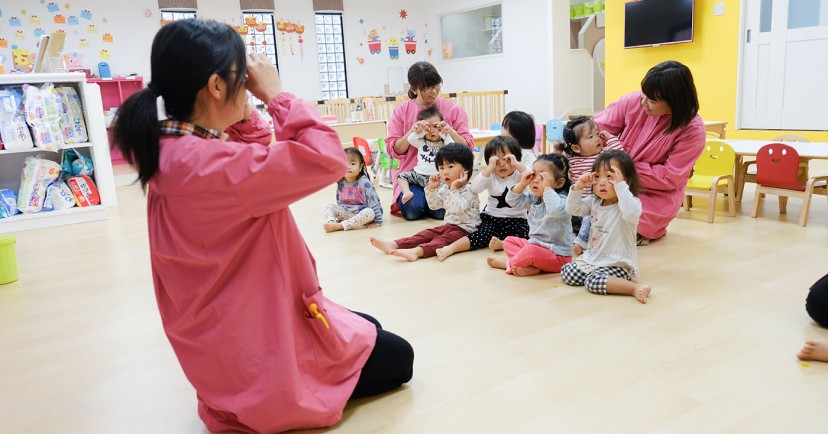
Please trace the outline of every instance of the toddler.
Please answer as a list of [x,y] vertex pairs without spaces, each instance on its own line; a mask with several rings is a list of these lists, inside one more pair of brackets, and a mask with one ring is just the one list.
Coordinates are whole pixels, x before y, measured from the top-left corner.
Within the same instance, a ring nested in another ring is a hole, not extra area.
[[453,142],[451,136],[438,130],[438,124],[444,120],[438,109],[434,106],[419,112],[418,121],[426,121],[427,127],[420,133],[412,132],[408,137],[409,144],[418,150],[418,157],[417,164],[412,171],[403,172],[399,173],[397,182],[400,187],[402,203],[406,203],[412,199],[414,195],[409,186],[413,184],[426,188],[430,177],[439,173],[435,165],[435,157],[438,151],[445,145]]
[[368,176],[363,154],[356,148],[351,147],[344,150],[348,163],[344,177],[337,182],[336,204],[328,204],[325,208],[325,222],[322,226],[326,232],[330,232],[342,230],[349,230],[362,227],[369,228],[379,226],[382,222],[383,213],[379,198]]
[[520,180],[521,175],[526,169],[521,160],[521,149],[516,140],[508,136],[497,136],[488,142],[484,149],[484,159],[489,163],[475,178],[471,184],[471,191],[476,194],[488,189],[489,195],[488,203],[480,214],[481,223],[477,230],[447,246],[436,250],[437,258],[442,261],[455,253],[478,249],[488,246],[494,250],[502,249],[502,240],[509,236],[528,238],[529,227],[526,218],[526,208],[512,208],[505,200],[508,190]]
[[[564,128],[563,133],[565,143],[558,145],[558,149],[568,157],[570,162],[570,179],[576,181],[585,172],[591,170],[592,165],[599,154],[606,149],[623,149],[619,139],[605,131],[599,131],[598,125],[584,115],[568,122]],[[573,248],[574,254],[577,256],[582,254],[587,245],[590,227],[590,218],[587,216],[580,220],[580,224]],[[583,196],[587,197],[592,193],[591,186],[587,186],[583,191]]]
[[535,136],[536,136],[534,119],[530,114],[520,111],[513,111],[506,114],[502,122],[502,135],[512,137],[516,139],[522,151],[522,157],[519,161],[523,163],[527,169],[531,169],[536,158],[534,151],[535,145]]
[[412,262],[420,258],[426,258],[435,255],[437,249],[448,245],[474,231],[480,223],[478,195],[472,192],[468,182],[473,167],[474,155],[467,146],[453,143],[447,145],[437,152],[434,160],[440,174],[431,177],[425,191],[428,207],[433,210],[445,208],[444,225],[424,230],[412,236],[392,241],[382,240],[373,237],[369,238],[373,246],[387,254],[401,257]]
[[563,266],[571,261],[573,233],[571,223],[571,216],[565,211],[566,194],[571,184],[567,174],[569,169],[566,157],[558,154],[546,154],[538,157],[531,170],[525,172],[518,183],[507,192],[506,199],[510,206],[528,208],[529,240],[511,236],[503,240],[503,248],[508,257],[506,261],[492,257],[486,259],[490,267],[504,269],[508,273],[517,276],[529,276],[544,272],[555,273],[560,271]]
[[[636,197],[639,187],[639,179],[633,161],[629,155],[619,150],[608,150],[597,157],[590,171],[581,175],[571,189],[567,197],[566,210],[575,216],[591,216],[592,226],[589,237],[589,247],[581,257],[563,267],[561,273],[564,283],[574,286],[584,285],[590,292],[603,295],[610,294],[631,295],[642,304],[646,303],[651,290],[649,286],[630,281],[638,277],[636,239],[636,230],[642,211],[641,201]],[[594,193],[586,198],[582,197],[582,190],[591,184]]]

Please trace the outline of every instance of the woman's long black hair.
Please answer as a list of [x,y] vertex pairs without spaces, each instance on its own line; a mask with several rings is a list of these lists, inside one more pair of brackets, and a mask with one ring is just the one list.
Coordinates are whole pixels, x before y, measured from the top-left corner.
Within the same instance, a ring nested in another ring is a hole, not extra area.
[[668,129],[667,133],[686,127],[697,114],[699,109],[699,104],[696,89],[692,75],[688,67],[676,61],[665,61],[651,68],[642,80],[641,85],[642,91],[647,98],[656,101],[665,101],[671,109],[672,114],[671,123]]
[[198,92],[207,85],[209,79],[214,73],[227,82],[228,90],[226,101],[232,101],[239,91],[244,91],[246,72],[246,55],[244,43],[234,29],[227,25],[213,21],[189,19],[175,21],[162,27],[154,38],[151,54],[151,82],[148,87],[132,95],[120,106],[114,124],[114,145],[120,149],[126,160],[138,170],[138,179],[144,188],[158,170],[160,133],[158,123],[157,97],[162,96],[167,117],[174,120],[187,121],[192,117]]

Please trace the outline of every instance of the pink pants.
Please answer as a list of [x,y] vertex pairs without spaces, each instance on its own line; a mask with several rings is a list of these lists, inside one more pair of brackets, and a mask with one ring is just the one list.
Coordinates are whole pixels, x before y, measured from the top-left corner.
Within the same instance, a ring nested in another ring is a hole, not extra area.
[[418,247],[422,248],[424,253],[422,257],[427,258],[436,255],[436,249],[447,246],[460,239],[468,235],[468,232],[460,227],[452,224],[444,224],[434,228],[424,230],[412,236],[395,240],[395,242],[400,249],[406,249]]
[[509,236],[503,242],[503,249],[509,258],[507,265],[506,272],[510,274],[512,267],[521,267],[534,266],[543,272],[554,273],[560,272],[564,264],[571,262],[571,256],[560,256],[548,249],[532,243],[525,239]]

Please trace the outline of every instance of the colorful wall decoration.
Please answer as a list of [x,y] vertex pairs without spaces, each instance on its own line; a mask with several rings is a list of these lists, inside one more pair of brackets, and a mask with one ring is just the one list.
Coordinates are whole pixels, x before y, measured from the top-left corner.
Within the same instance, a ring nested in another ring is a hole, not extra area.
[[[111,46],[115,45],[118,28],[109,24],[107,19],[101,14],[89,9],[73,9],[71,3],[60,3],[41,0],[37,2],[27,2],[27,9],[5,10],[0,9],[0,17],[4,17],[4,12],[8,13],[7,17],[0,22],[0,57],[6,59],[7,64],[0,63],[0,67],[7,71],[14,69],[21,71],[30,71],[40,37],[56,32],[67,34],[64,46],[64,65],[68,68],[87,68],[96,72],[98,60],[111,60],[116,54]],[[81,21],[85,21],[83,28],[79,28]],[[94,4],[90,0],[84,6]]]

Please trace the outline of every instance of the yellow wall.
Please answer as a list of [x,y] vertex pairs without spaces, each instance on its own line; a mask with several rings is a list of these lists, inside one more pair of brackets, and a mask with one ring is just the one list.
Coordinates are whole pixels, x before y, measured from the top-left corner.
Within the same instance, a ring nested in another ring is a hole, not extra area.
[[[665,60],[676,60],[688,66],[693,74],[700,102],[700,114],[704,120],[728,120],[727,138],[738,138],[766,140],[785,133],[801,134],[811,141],[828,142],[828,133],[808,131],[750,130],[739,131],[735,129],[739,34],[740,18],[740,0],[695,0],[695,13],[694,42],[688,43],[629,49],[623,49],[624,17],[624,0],[606,0],[606,101],[611,102],[627,92],[640,89],[640,82],[649,68]],[[725,2],[725,14],[720,16],[713,16],[713,2]]]

